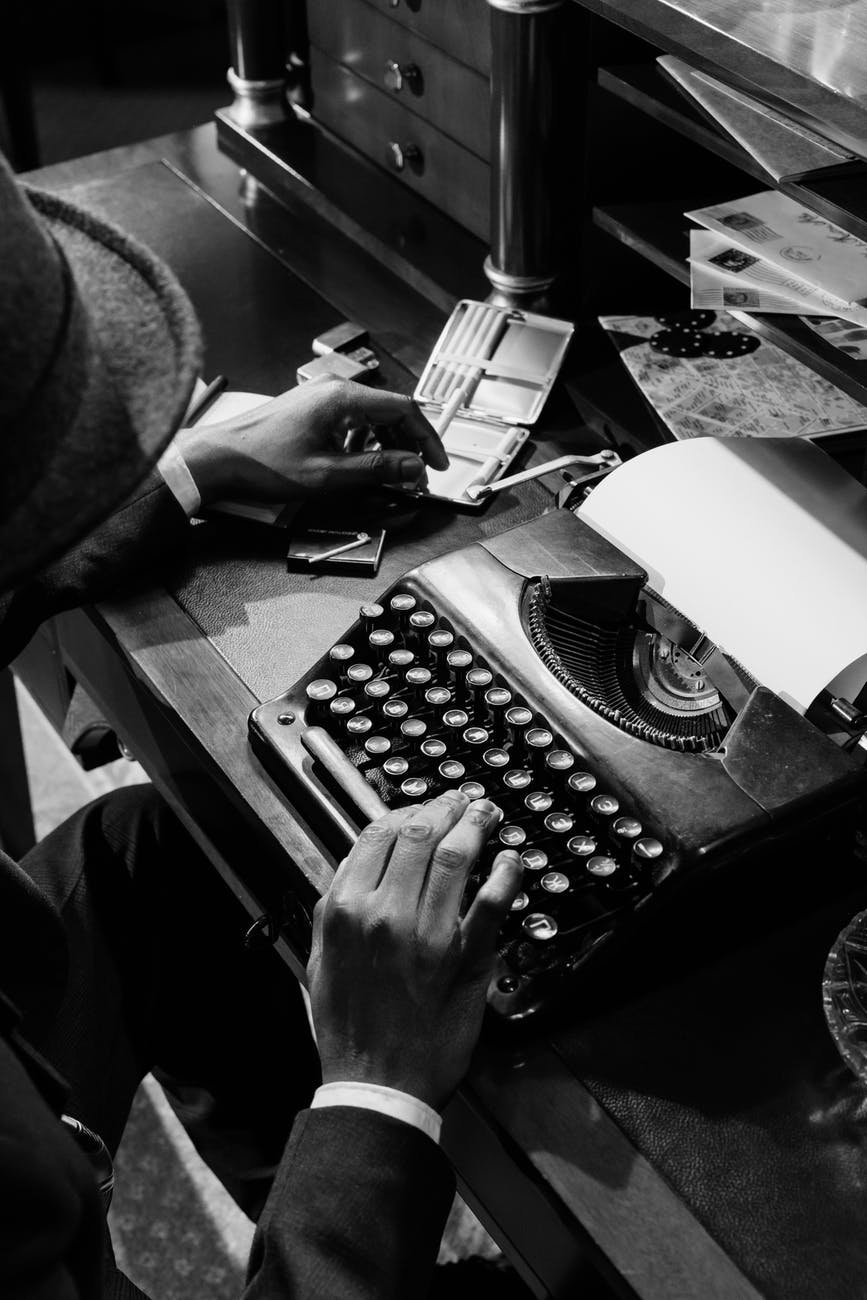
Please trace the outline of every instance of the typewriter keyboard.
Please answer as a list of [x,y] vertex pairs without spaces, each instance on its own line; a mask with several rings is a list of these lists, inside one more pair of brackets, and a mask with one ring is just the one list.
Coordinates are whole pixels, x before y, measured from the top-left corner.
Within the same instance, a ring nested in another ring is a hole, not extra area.
[[501,932],[499,965],[491,990],[491,1001],[504,1015],[521,1018],[546,1000],[551,982],[575,970],[650,893],[653,866],[664,851],[662,844],[559,736],[556,727],[532,706],[429,606],[407,591],[398,589],[380,604],[365,604],[351,632],[331,649],[293,693],[302,728],[328,739],[308,750],[339,779],[330,785],[338,802],[363,780],[382,803],[353,800],[370,816],[379,808],[421,804],[448,789],[460,789],[471,798],[488,797],[500,807],[504,816],[485,849],[469,882],[469,896],[480,885],[501,847],[516,849],[524,865],[523,887]]

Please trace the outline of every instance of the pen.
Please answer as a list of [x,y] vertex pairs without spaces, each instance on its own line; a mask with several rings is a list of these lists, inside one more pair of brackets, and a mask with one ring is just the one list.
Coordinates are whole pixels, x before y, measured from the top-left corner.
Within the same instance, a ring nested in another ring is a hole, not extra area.
[[195,424],[226,387],[228,381],[225,375],[218,375],[209,383],[197,399],[195,399],[188,410],[186,419],[183,427],[188,428]]

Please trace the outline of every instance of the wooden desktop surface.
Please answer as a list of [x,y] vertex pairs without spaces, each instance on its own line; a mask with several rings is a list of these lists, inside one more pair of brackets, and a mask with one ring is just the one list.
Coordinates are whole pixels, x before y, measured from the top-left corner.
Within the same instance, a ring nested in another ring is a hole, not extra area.
[[[580,1295],[589,1259],[619,1294],[656,1300],[812,1296],[835,1256],[828,1300],[867,1287],[867,1259],[858,1243],[861,1159],[846,1124],[857,1101],[847,1094],[817,1006],[821,956],[854,906],[850,900],[826,909],[808,926],[784,926],[773,945],[739,953],[654,994],[640,982],[625,1008],[598,1012],[585,992],[577,1021],[524,1044],[483,1043],[469,1079],[448,1113],[443,1137],[470,1200],[539,1295]],[[253,917],[291,888],[302,906],[327,886],[331,867],[315,835],[259,766],[246,743],[246,718],[256,703],[283,688],[350,622],[359,599],[369,598],[409,564],[532,516],[547,504],[543,490],[533,485],[502,497],[481,520],[438,521],[400,541],[375,583],[318,580],[313,598],[323,618],[309,619],[311,593],[289,580],[279,558],[243,549],[207,527],[193,529],[191,556],[162,585],[126,592],[122,600],[57,620],[65,662],[99,703]],[[50,186],[108,177],[89,197],[167,256],[191,294],[205,329],[208,374],[223,370],[237,387],[269,392],[288,385],[315,332],[347,315],[370,327],[389,384],[409,390],[442,323],[441,314],[310,211],[282,209],[263,192],[239,191],[239,173],[214,150],[212,127],[45,172],[35,179]],[[532,455],[540,459],[575,438],[579,421],[558,398]],[[814,1201],[832,1188],[833,1212],[817,1214]],[[297,972],[301,965],[284,939],[279,949]],[[800,1185],[817,1160],[815,1187]]]

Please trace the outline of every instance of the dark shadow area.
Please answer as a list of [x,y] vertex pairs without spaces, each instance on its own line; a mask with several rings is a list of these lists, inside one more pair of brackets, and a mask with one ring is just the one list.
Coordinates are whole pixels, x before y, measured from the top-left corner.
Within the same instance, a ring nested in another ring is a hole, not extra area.
[[86,0],[72,9],[54,0],[43,0],[15,16],[5,37],[0,63],[0,145],[19,171],[47,165],[207,122],[216,108],[231,99],[224,79],[229,61],[225,13],[221,0],[134,0],[120,7],[105,0]]

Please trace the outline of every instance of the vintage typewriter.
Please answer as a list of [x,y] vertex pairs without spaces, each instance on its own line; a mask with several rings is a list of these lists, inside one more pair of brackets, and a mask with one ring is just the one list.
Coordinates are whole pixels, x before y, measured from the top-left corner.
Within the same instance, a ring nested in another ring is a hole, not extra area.
[[476,889],[501,846],[517,848],[525,865],[523,887],[501,932],[499,964],[488,995],[491,1009],[518,1022],[552,1001],[620,937],[648,925],[674,899],[697,895],[727,867],[764,863],[778,846],[816,836],[863,792],[860,765],[817,726],[785,703],[649,587],[645,570],[568,509],[559,509],[501,535],[423,564],[359,613],[358,619],[293,688],[252,713],[249,732],[254,749],[338,858],[364,824],[389,807],[422,802],[450,787],[493,799],[505,814],[468,887]]

